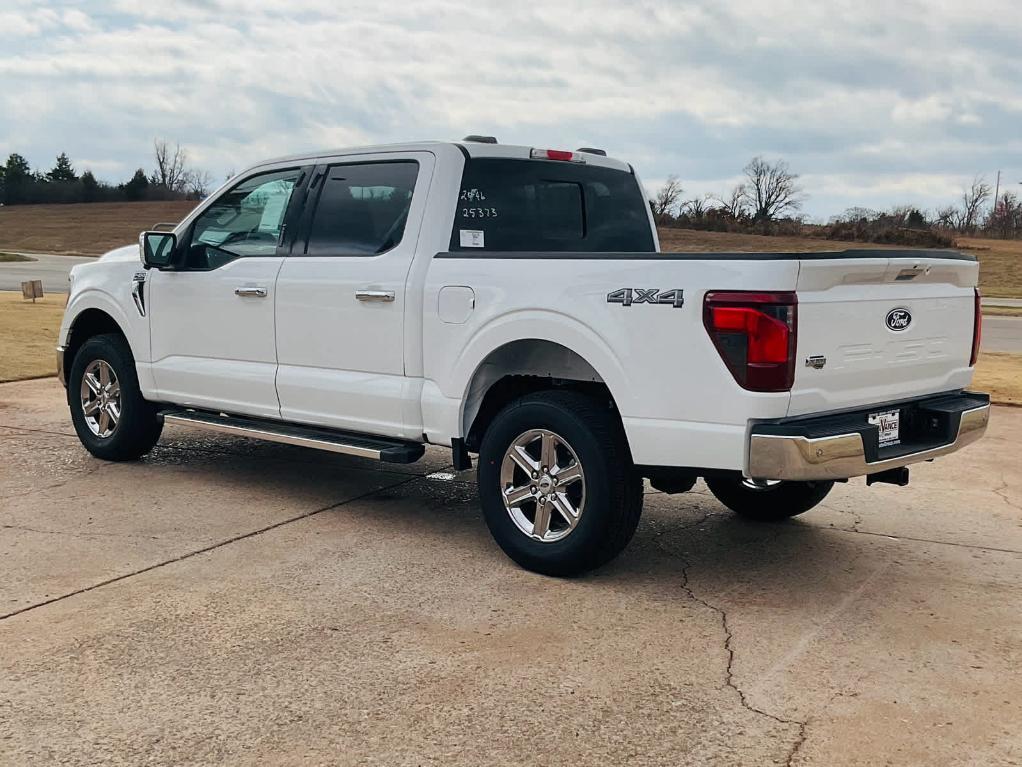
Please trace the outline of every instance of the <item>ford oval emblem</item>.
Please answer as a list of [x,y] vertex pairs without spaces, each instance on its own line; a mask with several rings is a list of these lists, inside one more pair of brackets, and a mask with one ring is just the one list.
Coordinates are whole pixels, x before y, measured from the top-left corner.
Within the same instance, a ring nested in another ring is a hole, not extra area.
[[886,316],[886,324],[889,329],[893,331],[902,331],[907,329],[910,325],[912,321],[912,315],[907,309],[901,308],[897,308],[889,311]]

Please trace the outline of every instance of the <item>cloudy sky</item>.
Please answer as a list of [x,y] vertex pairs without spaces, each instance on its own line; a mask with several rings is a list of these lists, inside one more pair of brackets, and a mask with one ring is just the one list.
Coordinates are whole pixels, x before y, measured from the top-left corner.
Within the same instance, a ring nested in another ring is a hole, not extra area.
[[682,179],[687,196],[722,191],[737,181],[744,163],[755,154],[784,158],[801,176],[810,216],[825,217],[855,204],[874,208],[909,202],[928,208],[950,201],[975,174],[1005,173],[1002,183],[1022,192],[1022,17],[1017,0],[804,2],[736,0],[657,2],[650,0],[561,0],[501,2],[446,0],[216,0],[72,2],[0,0],[0,156],[17,151],[45,170],[61,150],[105,180],[121,181],[140,165],[150,168],[153,137],[164,137],[187,147],[192,164],[217,176],[269,156],[306,149],[487,133],[505,142],[562,148],[597,146],[633,163],[651,188],[672,172]]

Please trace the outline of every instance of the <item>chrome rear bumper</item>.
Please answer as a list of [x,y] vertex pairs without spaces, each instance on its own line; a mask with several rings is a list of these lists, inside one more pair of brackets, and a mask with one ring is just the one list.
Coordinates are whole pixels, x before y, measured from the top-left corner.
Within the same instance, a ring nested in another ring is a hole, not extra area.
[[[817,419],[793,419],[754,426],[750,439],[746,474],[751,478],[796,481],[840,479],[872,474],[928,460],[954,452],[979,439],[985,432],[989,419],[989,396],[968,392],[901,404],[905,411],[917,412],[927,433],[911,438],[896,448],[878,449],[876,428],[865,423],[865,412]],[[894,409],[899,406],[885,406],[873,410]],[[836,428],[843,423],[845,429]],[[855,422],[861,417],[861,425]]]

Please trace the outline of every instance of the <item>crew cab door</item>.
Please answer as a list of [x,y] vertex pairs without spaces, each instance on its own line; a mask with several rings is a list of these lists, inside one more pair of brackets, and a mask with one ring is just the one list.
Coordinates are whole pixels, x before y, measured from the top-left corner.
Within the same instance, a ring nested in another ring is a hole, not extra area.
[[422,318],[406,318],[406,281],[413,260],[435,159],[428,151],[360,155],[315,168],[302,218],[301,234],[284,262],[277,280],[276,331],[278,357],[277,391],[284,420],[403,438],[421,437],[421,419],[417,414],[417,382],[405,377],[405,319],[418,321]]
[[160,399],[185,406],[273,418],[279,418],[279,404],[274,383],[277,362],[274,329],[274,294],[276,277],[284,258],[283,241],[296,187],[308,173],[297,167],[254,173],[225,192],[199,214],[181,238],[172,270],[152,271],[149,277],[149,308],[153,374]]

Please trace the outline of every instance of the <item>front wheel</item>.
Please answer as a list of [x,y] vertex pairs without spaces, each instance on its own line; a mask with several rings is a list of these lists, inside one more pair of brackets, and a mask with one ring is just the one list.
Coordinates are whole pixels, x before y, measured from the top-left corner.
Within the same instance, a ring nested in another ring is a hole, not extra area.
[[522,397],[505,407],[488,427],[481,444],[478,474],[479,492],[485,520],[494,538],[508,556],[526,569],[553,576],[577,575],[606,563],[622,550],[634,534],[642,508],[642,478],[635,472],[619,420],[606,404],[576,392],[548,391]]
[[720,502],[739,515],[756,521],[767,522],[777,522],[806,512],[821,502],[834,486],[832,481],[793,482],[783,481],[760,481],[739,477],[707,477],[705,481],[711,492]]
[[89,338],[77,352],[72,363],[68,382],[67,397],[73,424],[79,439],[89,452],[102,459],[116,461],[134,460],[148,452],[156,444],[162,430],[162,423],[154,406],[142,397],[130,348],[122,335],[105,334]]

